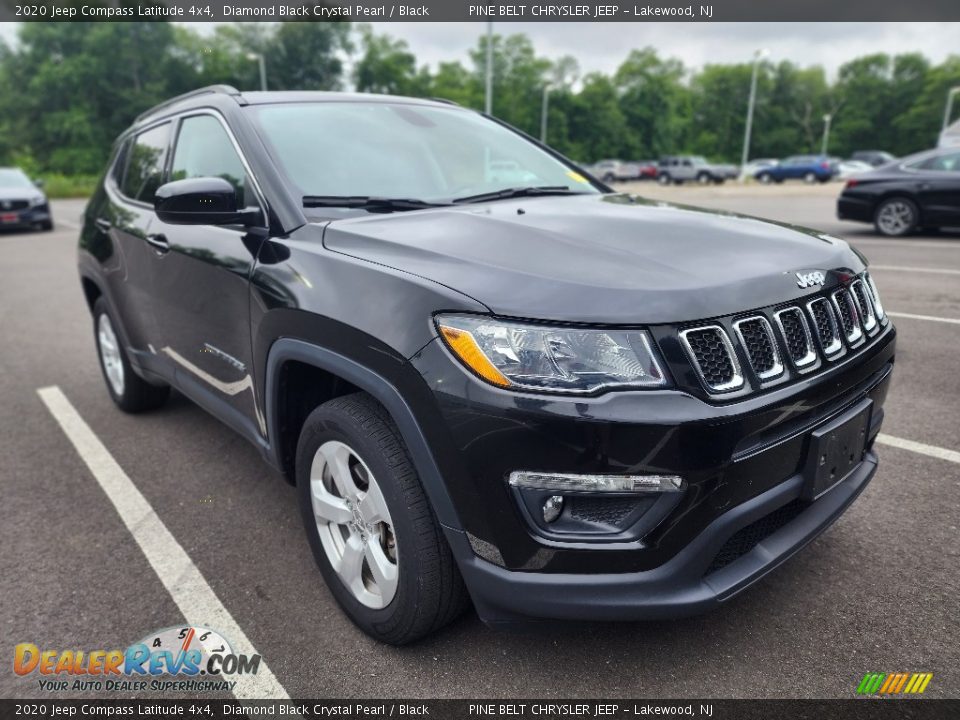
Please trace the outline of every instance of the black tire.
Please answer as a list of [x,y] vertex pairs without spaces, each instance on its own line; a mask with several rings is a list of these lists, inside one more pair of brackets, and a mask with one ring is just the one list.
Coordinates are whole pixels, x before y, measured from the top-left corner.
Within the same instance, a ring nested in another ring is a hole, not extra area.
[[49,232],[54,230],[54,224],[52,220],[48,220],[41,223],[40,228],[42,231]]
[[706,185],[708,184],[713,180],[710,174],[706,172],[700,172],[696,177],[699,184]]
[[[365,392],[332,399],[317,408],[306,419],[299,438],[296,457],[296,478],[303,522],[315,560],[330,590],[343,610],[354,623],[374,639],[393,645],[405,645],[435,632],[459,616],[469,604],[468,596],[452,554],[395,424],[385,409]],[[384,608],[374,609],[360,602],[336,572],[322,545],[312,503],[310,470],[320,445],[332,440],[346,444],[369,468],[389,509],[395,541],[398,578],[395,595]]]
[[[899,196],[886,198],[877,205],[874,214],[874,226],[879,234],[889,237],[900,237],[908,235],[914,232],[919,224],[920,218],[919,210],[916,204],[910,198]],[[888,213],[895,215],[899,220],[888,219],[884,216]]]
[[611,173],[606,173],[602,178],[604,182],[609,184],[609,183],[613,182],[617,179],[616,176]]
[[770,184],[773,180],[773,176],[768,172],[761,172],[756,176],[758,181],[763,184]]
[[669,185],[672,181],[671,176],[667,173],[660,173],[657,178],[658,183],[662,185]]
[[806,172],[803,177],[804,182],[808,184],[813,184],[818,181],[818,177],[816,173],[812,172]]
[[116,319],[109,312],[106,301],[101,297],[95,302],[93,312],[94,338],[100,366],[108,392],[116,405],[122,410],[129,413],[139,413],[155,409],[163,405],[169,397],[170,390],[169,386],[159,386],[149,383],[136,374],[131,367],[126,351],[119,339],[119,335],[113,329],[116,347],[123,373],[122,391],[118,391],[110,379],[104,357],[104,351],[99,338],[102,317],[109,318],[111,329],[118,327]]

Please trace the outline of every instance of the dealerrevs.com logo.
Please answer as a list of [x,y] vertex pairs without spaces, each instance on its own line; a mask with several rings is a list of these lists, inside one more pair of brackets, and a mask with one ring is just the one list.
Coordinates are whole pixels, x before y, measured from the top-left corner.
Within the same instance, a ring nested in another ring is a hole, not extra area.
[[13,668],[16,676],[37,678],[39,689],[50,692],[71,691],[115,691],[119,692],[168,691],[202,692],[207,691],[232,691],[238,682],[231,677],[257,674],[262,656],[236,654],[227,640],[216,631],[201,627],[170,627],[148,635],[125,649],[69,650],[42,649],[34,643],[21,643],[15,646]]

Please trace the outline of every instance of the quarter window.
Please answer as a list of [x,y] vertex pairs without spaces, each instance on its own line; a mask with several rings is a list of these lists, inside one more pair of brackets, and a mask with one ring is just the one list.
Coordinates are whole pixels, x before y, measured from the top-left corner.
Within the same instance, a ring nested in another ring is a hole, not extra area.
[[169,139],[170,125],[166,123],[138,135],[130,151],[126,171],[121,188],[123,194],[129,198],[152,204],[156,191],[162,183],[164,167]]
[[175,180],[202,177],[219,177],[228,181],[235,188],[239,207],[249,207],[257,204],[243,164],[229,136],[219,120],[210,115],[199,115],[185,118],[181,123],[170,176]]

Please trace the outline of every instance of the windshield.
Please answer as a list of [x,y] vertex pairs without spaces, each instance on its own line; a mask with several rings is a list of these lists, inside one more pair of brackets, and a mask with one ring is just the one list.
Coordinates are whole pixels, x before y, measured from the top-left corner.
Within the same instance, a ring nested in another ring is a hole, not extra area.
[[384,102],[325,102],[260,106],[250,108],[273,157],[303,196],[367,196],[389,198],[414,198],[425,201],[440,202],[508,189],[547,186],[568,188],[572,192],[599,193],[587,179],[519,135],[478,114],[460,109]]
[[13,188],[36,189],[34,185],[26,175],[22,171],[18,169],[0,168],[0,187],[5,188]]

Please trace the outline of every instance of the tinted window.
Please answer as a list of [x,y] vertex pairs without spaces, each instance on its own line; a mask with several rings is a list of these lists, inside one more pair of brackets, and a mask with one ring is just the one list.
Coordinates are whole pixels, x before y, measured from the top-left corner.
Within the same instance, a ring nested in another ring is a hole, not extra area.
[[139,134],[130,150],[126,170],[121,189],[127,197],[152,204],[156,190],[162,184],[163,172],[169,136],[170,127],[168,123]]
[[208,114],[185,118],[181,123],[171,169],[171,180],[177,180],[200,177],[220,177],[231,183],[237,191],[238,204],[240,207],[251,206],[256,204],[244,166],[228,134],[218,119]]
[[960,171],[960,152],[930,157],[920,165],[921,169],[940,171]]

